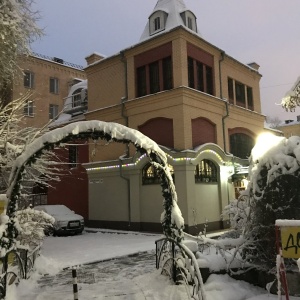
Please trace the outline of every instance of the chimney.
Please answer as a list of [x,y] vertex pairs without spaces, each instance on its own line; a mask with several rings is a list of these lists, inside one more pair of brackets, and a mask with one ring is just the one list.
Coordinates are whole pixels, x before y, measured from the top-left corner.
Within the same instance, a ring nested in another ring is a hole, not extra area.
[[56,57],[53,57],[53,61],[61,64],[64,64],[64,60],[60,58]]
[[89,55],[90,56],[85,57],[85,59],[87,63],[87,65],[90,65],[105,58],[106,57],[102,55],[97,53],[93,53]]
[[258,71],[260,66],[255,62],[251,62],[253,63],[249,63],[248,66]]
[[289,124],[290,123],[294,121],[292,120],[285,120],[285,124]]

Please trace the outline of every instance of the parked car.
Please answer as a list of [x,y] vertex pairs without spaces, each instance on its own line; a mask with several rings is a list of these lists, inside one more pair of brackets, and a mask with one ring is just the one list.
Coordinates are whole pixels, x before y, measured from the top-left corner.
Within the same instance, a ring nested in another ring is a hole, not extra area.
[[70,234],[81,234],[84,228],[84,218],[80,215],[74,213],[74,212],[64,205],[41,205],[33,207],[36,210],[43,211],[52,216],[55,220],[53,227],[53,235]]

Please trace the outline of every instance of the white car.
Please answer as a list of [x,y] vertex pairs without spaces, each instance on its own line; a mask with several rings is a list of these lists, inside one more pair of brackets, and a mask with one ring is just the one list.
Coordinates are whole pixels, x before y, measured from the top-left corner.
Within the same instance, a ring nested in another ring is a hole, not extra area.
[[34,209],[36,210],[43,211],[52,216],[55,220],[55,222],[53,226],[53,233],[54,235],[65,234],[73,234],[82,233],[82,232],[84,228],[84,218],[80,215],[74,213],[74,212],[64,205],[41,205],[39,206],[35,206]]

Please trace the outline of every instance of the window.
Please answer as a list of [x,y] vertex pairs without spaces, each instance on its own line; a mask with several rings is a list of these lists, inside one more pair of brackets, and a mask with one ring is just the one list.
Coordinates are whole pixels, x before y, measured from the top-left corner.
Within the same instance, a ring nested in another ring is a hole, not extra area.
[[78,147],[75,145],[70,145],[69,148],[69,167],[72,168],[76,168],[78,160]]
[[213,95],[213,75],[212,68],[208,66],[206,66],[206,93],[207,93],[211,95]]
[[137,96],[140,97],[144,96],[144,95],[156,93],[163,90],[170,90],[173,86],[172,57],[170,56],[158,60],[150,63],[146,65],[141,66],[136,69],[137,83]]
[[192,58],[188,57],[188,83],[189,87],[193,88],[195,87],[194,82],[194,60]]
[[59,92],[59,82],[58,78],[50,78],[50,93],[58,94]]
[[253,92],[251,87],[247,87],[247,99],[248,107],[249,109],[254,110],[253,103]]
[[34,73],[27,71],[25,71],[24,74],[24,87],[30,88],[34,88]]
[[28,100],[25,105],[24,108],[24,114],[25,116],[29,116],[33,117],[34,115],[34,105],[33,101],[29,100]]
[[160,23],[160,17],[156,17],[154,20],[154,30],[156,31],[160,29],[161,28]]
[[55,119],[58,115],[58,105],[50,104],[49,107],[49,118],[51,119]]
[[163,59],[163,86],[164,90],[168,90],[173,88],[172,65],[172,61],[171,57],[168,57]]
[[[149,164],[146,164],[142,171],[142,184],[145,185],[156,184],[160,184],[160,179],[158,169],[156,169],[151,163],[147,163]],[[174,170],[172,166],[168,164],[168,166],[170,169],[171,174],[174,181]]]
[[137,68],[137,87],[138,85],[137,91],[138,97],[139,97],[143,96],[147,94],[147,90],[146,75],[146,67],[144,66]]
[[197,80],[198,84],[197,85],[197,89],[203,92],[204,92],[204,78],[203,74],[204,70],[204,65],[202,63],[198,62],[197,63]]
[[192,30],[193,28],[193,21],[191,17],[188,17],[187,20],[188,28]]
[[[213,95],[214,91],[213,90],[213,69],[209,66],[192,58],[193,57],[188,57],[188,83],[189,87],[194,88],[195,88],[200,91]],[[195,73],[195,69],[196,67],[196,71]]]
[[149,67],[150,86],[150,93],[152,94],[160,91],[159,78],[159,62],[157,61],[155,62],[150,64]]
[[164,11],[160,10],[157,10],[150,16],[149,21],[149,35],[152,35],[160,32],[165,29],[165,21],[167,17],[168,14]]
[[217,169],[216,165],[211,161],[206,159],[204,159],[196,166],[195,175],[195,182],[207,183],[218,182]]
[[245,85],[241,83],[236,81],[235,84],[236,101],[236,104],[243,107],[246,107],[246,104],[245,99],[246,101],[245,92]]
[[234,92],[233,83],[233,79],[229,78],[228,79],[228,91],[229,103],[233,104],[234,102]]
[[76,90],[75,90],[72,95],[72,107],[76,107],[81,106],[81,93],[82,89],[81,88]]
[[238,133],[230,135],[230,152],[235,156],[240,158],[245,159],[249,158],[252,149],[254,145],[254,141],[253,138],[243,133]]
[[254,110],[253,97],[253,91],[252,87],[246,86],[246,85],[231,78],[228,78],[228,93],[229,103],[246,108],[252,110]]

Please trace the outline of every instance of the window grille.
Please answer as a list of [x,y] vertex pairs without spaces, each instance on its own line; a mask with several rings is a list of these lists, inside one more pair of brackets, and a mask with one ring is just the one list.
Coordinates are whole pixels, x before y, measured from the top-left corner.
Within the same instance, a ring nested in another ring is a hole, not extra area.
[[[143,185],[160,184],[160,179],[158,169],[156,169],[151,163],[147,163],[149,164],[146,164],[142,171],[142,183]],[[170,165],[167,166],[170,168],[171,175],[174,181],[175,178],[174,175],[174,170],[172,166]]]
[[200,162],[196,167],[195,172],[195,182],[198,183],[211,183],[218,182],[218,173],[216,165],[211,161],[206,159],[205,159],[201,161]]

